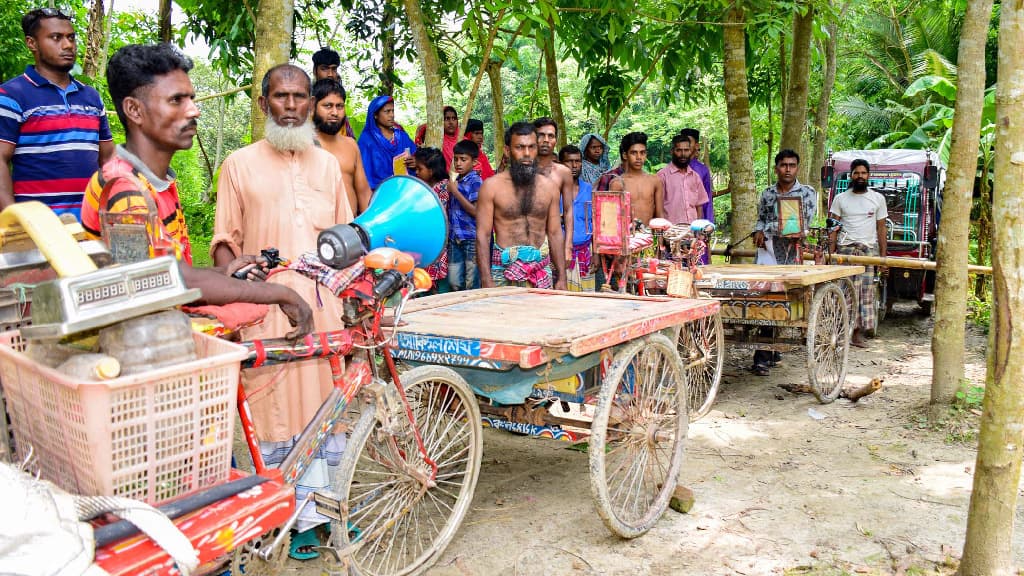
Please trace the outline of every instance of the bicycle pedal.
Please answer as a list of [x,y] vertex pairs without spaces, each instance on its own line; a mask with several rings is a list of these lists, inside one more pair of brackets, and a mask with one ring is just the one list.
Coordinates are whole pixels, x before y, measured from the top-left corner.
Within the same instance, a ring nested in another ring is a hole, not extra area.
[[339,522],[342,520],[343,502],[334,492],[318,491],[313,494],[313,500],[316,511],[320,514]]

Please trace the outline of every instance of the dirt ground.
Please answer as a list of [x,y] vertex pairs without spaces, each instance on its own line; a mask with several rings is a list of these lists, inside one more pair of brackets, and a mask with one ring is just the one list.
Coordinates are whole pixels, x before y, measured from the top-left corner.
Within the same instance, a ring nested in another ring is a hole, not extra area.
[[[768,378],[749,373],[750,353],[728,351],[720,395],[712,413],[690,426],[682,483],[693,490],[697,502],[688,515],[669,510],[652,531],[629,542],[610,535],[592,505],[585,453],[565,449],[567,444],[485,430],[484,460],[473,506],[452,544],[428,574],[439,576],[543,575],[627,575],[916,574],[949,573],[962,549],[974,465],[977,416],[965,409],[944,426],[929,427],[924,416],[930,388],[930,319],[917,314],[915,306],[898,307],[866,350],[851,349],[848,384],[864,384],[874,377],[885,378],[882,390],[855,404],[845,400],[822,406],[809,395],[791,395],[778,385],[807,382],[805,354],[790,352]],[[985,335],[970,330],[966,371],[973,384],[984,384]],[[320,574],[313,566],[292,562],[286,572],[305,575]],[[1024,565],[1024,537],[1018,529],[1015,539],[1015,559]]]

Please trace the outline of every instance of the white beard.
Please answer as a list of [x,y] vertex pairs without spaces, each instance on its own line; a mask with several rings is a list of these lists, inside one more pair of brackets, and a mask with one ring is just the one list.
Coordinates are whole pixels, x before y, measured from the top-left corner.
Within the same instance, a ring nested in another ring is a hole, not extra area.
[[315,134],[312,122],[308,120],[298,126],[283,126],[276,123],[273,118],[267,117],[265,123],[264,137],[271,146],[282,152],[300,152],[313,145]]

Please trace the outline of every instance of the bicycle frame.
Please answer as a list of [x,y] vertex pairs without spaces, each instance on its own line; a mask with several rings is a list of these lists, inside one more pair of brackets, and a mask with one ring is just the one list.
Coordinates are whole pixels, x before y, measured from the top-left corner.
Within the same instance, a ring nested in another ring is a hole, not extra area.
[[[372,315],[366,316],[359,325],[336,331],[311,334],[294,344],[282,338],[243,343],[250,349],[249,357],[242,361],[243,369],[324,358],[328,360],[331,369],[332,389],[278,468],[286,484],[293,485],[303,476],[312,460],[358,393],[379,378],[373,356],[373,351],[379,349],[383,356],[387,370],[401,399],[419,449],[419,455],[430,468],[430,475],[422,480],[428,485],[436,481],[437,464],[428,456],[412,411],[404,392],[390,349],[390,337],[385,337],[380,325],[384,308],[383,302],[366,301],[366,295],[373,292],[361,285],[362,298],[372,311]],[[237,395],[237,407],[244,437],[257,474],[264,475],[268,468],[261,454],[247,394],[240,378]],[[270,559],[302,510],[312,498],[312,492],[295,510],[271,545],[258,552],[265,559]],[[402,310],[409,299],[419,292],[407,286],[400,302],[395,309],[395,326],[399,322]],[[354,359],[344,371],[340,359],[358,349],[366,351],[369,362]],[[347,289],[339,297],[352,296]]]

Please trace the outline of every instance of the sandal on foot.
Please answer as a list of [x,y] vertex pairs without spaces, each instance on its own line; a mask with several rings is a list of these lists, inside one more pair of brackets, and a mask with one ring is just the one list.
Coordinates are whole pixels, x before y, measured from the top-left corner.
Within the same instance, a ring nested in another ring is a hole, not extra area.
[[289,549],[289,557],[302,561],[311,560],[319,557],[321,555],[313,549],[321,545],[320,539],[317,535],[315,528],[300,532],[293,532]]

